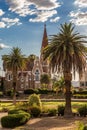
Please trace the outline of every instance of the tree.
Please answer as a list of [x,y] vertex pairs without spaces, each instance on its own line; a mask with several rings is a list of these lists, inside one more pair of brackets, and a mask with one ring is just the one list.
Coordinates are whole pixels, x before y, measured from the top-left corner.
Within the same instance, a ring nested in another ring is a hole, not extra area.
[[33,80],[32,70],[34,65],[34,63],[36,56],[34,54],[30,54],[32,55],[29,55],[27,59],[28,63],[28,66],[31,73],[31,82],[30,87],[32,87],[33,86],[34,87],[32,79]]
[[13,86],[13,93],[14,91],[13,99],[13,103],[16,104],[16,96],[17,82],[17,76],[18,70],[22,70],[22,68],[23,68],[25,64],[25,60],[24,55],[22,55],[21,51],[22,50],[17,47],[13,47],[10,53],[11,54],[5,55],[3,55],[2,58],[4,62],[4,69],[6,69],[12,71],[13,79],[13,84],[12,82]]
[[63,77],[60,77],[60,79],[55,81],[53,84],[53,87],[56,88],[56,92],[58,95],[58,90],[61,90],[63,92],[65,84],[64,79]]
[[86,38],[86,37],[81,35],[77,32],[74,31],[75,27],[72,23],[64,23],[66,24],[61,24],[60,32],[58,34],[54,35],[52,35],[49,41],[50,44],[45,48],[43,52],[44,56],[44,60],[45,59],[49,58],[50,62],[50,66],[51,66],[53,72],[58,71],[56,72],[61,72],[62,69],[65,85],[65,101],[66,101],[65,105],[65,109],[64,116],[67,117],[72,117],[71,102],[71,87],[72,73],[72,69],[75,76],[75,71],[78,71],[79,74],[82,74],[85,69],[86,61],[86,57],[87,53],[86,48],[83,44],[87,43]]
[[50,83],[50,78],[48,74],[45,74],[41,75],[40,81],[42,85],[46,88],[48,88],[48,84]]

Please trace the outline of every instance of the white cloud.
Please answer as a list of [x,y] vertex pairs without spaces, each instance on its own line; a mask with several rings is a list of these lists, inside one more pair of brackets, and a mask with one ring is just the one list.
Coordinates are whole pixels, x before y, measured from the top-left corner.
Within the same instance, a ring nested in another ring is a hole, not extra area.
[[60,6],[59,2],[56,1],[58,0],[26,0],[28,1],[32,3],[32,4],[36,6],[37,9],[42,10],[51,10],[56,8]]
[[80,25],[87,25],[87,12],[83,12],[79,11],[75,12],[74,11],[70,12],[71,21],[70,19],[70,21],[79,26]]
[[58,22],[60,18],[61,17],[55,17],[54,19],[50,19],[50,22]]
[[40,11],[37,16],[38,17],[32,18],[34,19],[29,19],[30,22],[45,22],[46,21],[55,14],[57,14],[57,11],[56,10],[53,10],[49,11]]
[[0,23],[1,23],[2,26],[0,26],[2,28],[6,28],[4,27],[8,28],[14,25],[20,25],[21,23],[19,19],[17,18],[12,19],[8,18],[2,18]]
[[[24,17],[28,15],[36,15],[36,17],[37,18],[33,19],[32,18],[28,21],[35,22],[36,19],[36,22],[42,22],[48,20],[48,17],[52,17],[53,15],[50,14],[50,12],[53,13],[51,12],[55,12],[56,8],[58,8],[60,6],[60,2],[59,4],[58,0],[7,0],[7,2],[9,5],[9,10],[16,13],[20,16]],[[41,19],[41,14],[42,16],[43,17],[44,15],[44,18],[42,18]],[[49,11],[49,15],[47,12],[47,11]],[[47,16],[45,15],[46,13],[47,15]]]
[[80,7],[87,7],[87,0],[75,0],[74,4]]
[[0,16],[2,16],[5,12],[1,9],[0,10]]
[[7,25],[3,22],[0,22],[0,28],[5,28],[6,26]]
[[0,49],[7,48],[11,48],[11,47],[4,44],[5,43],[0,43]]

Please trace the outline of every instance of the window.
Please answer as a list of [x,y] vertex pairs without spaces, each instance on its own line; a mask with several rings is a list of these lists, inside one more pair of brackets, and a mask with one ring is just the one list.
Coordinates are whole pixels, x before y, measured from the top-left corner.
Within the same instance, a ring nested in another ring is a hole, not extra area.
[[39,76],[40,74],[38,68],[35,73],[35,80],[38,81],[40,80]]

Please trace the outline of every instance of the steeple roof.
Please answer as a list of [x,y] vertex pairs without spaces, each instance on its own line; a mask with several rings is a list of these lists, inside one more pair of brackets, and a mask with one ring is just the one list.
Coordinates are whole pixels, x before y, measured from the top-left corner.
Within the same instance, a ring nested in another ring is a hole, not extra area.
[[41,50],[47,46],[48,44],[48,39],[47,35],[46,24],[44,24],[44,30],[42,42]]

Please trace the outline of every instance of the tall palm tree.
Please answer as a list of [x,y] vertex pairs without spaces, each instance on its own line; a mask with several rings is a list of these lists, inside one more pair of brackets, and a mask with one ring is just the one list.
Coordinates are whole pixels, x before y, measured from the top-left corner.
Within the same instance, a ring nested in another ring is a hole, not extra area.
[[27,59],[28,63],[28,66],[31,73],[31,80],[30,87],[33,87],[34,89],[33,81],[32,68],[33,70],[34,63],[36,56],[34,54],[30,54],[32,55],[29,55]]
[[13,86],[13,93],[14,91],[13,99],[13,103],[16,104],[16,95],[17,81],[17,76],[18,70],[22,70],[23,66],[24,68],[24,62],[25,64],[24,59],[25,61],[24,55],[22,55],[21,51],[22,50],[17,47],[13,47],[10,53],[11,54],[5,55],[3,55],[2,58],[4,62],[4,69],[6,69],[12,71],[13,77],[13,84],[12,82]]
[[50,41],[49,40],[50,44],[44,49],[43,54],[44,52],[44,59],[47,59],[49,57],[51,67],[53,72],[57,71],[60,72],[61,72],[61,68],[63,73],[65,84],[65,91],[66,89],[65,95],[65,99],[66,103],[65,104],[65,111],[64,116],[67,117],[72,117],[71,100],[71,87],[72,73],[72,69],[75,76],[75,71],[78,71],[79,74],[82,74],[83,70],[84,71],[86,63],[86,53],[87,55],[86,47],[82,44],[87,42],[85,39],[86,37],[81,35],[77,32],[74,31],[75,27],[72,23],[66,23],[61,25],[60,32],[56,35],[52,35]]

